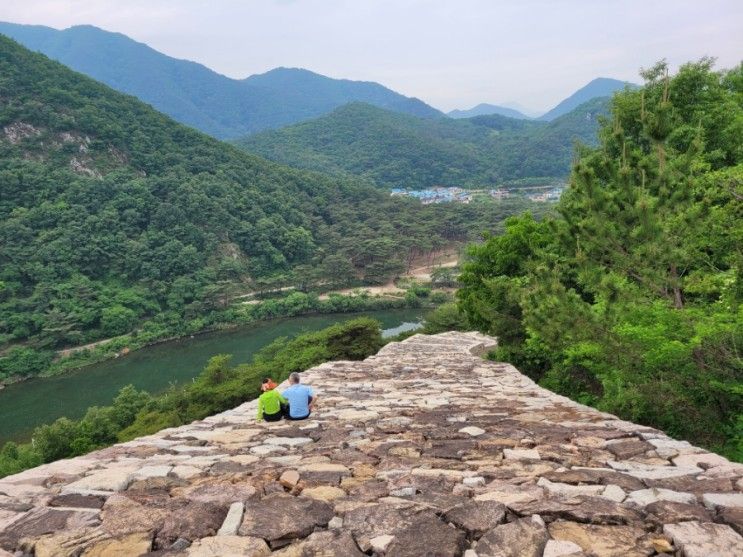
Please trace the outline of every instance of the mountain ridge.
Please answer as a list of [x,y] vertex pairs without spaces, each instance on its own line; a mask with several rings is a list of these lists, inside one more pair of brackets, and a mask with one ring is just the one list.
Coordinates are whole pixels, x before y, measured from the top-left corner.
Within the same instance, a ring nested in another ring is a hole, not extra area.
[[551,109],[546,112],[537,118],[537,120],[544,121],[550,121],[569,112],[584,103],[596,98],[606,97],[610,97],[614,92],[622,90],[626,87],[636,88],[638,86],[632,83],[609,78],[600,77],[594,79],[561,101]]
[[493,186],[505,180],[525,178],[566,176],[570,170],[574,139],[589,144],[595,144],[599,116],[608,111],[608,98],[597,98],[550,122],[509,118],[501,115],[488,115],[465,119],[423,119],[395,113],[363,103],[349,103],[324,116],[277,130],[266,131],[234,141],[237,145],[266,158],[292,166],[335,175],[353,175],[371,180],[379,186],[420,189],[440,185],[475,187]]
[[456,109],[447,113],[447,116],[458,119],[463,118],[469,118],[477,116],[496,114],[517,119],[533,119],[516,109],[510,108],[503,106],[486,103],[481,103],[471,108],[462,110]]
[[[170,57],[121,33],[106,31],[91,25],[80,25],[61,30],[43,26],[30,26],[0,22],[0,31],[24,45],[125,93],[133,95],[179,121],[221,139],[236,137],[262,130],[279,127],[322,115],[347,102],[358,100],[425,117],[438,117],[444,114],[420,100],[402,95],[374,82],[362,82],[329,78],[308,70],[281,68],[240,79],[233,79],[218,73],[199,63]],[[287,88],[287,77],[294,77],[293,87]]]

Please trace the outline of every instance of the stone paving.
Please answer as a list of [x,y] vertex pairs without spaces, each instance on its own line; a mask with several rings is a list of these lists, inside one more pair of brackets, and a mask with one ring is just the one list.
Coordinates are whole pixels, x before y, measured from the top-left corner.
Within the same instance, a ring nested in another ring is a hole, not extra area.
[[510,365],[488,362],[477,356],[495,343],[493,339],[473,333],[447,333],[433,336],[417,335],[403,342],[391,344],[363,362],[328,362],[305,372],[302,380],[313,385],[320,397],[316,415],[304,422],[255,423],[256,402],[249,402],[227,412],[77,458],[56,462],[0,480],[0,555],[49,557],[165,555],[199,557],[259,556],[304,557],[349,557],[367,555],[398,557],[442,556],[555,557],[682,555],[688,557],[743,556],[743,466],[647,427],[630,424],[540,388]]

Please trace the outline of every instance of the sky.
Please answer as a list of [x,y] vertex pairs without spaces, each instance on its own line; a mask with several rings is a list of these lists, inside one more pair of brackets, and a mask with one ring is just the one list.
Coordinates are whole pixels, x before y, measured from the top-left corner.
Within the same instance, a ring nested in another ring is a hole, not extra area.
[[419,98],[440,109],[468,108],[483,102],[498,104],[516,103],[533,112],[544,112],[597,76],[639,82],[638,70],[666,58],[673,68],[706,55],[717,57],[719,67],[732,67],[743,60],[743,0],[285,0],[0,0],[0,21],[39,24],[61,29],[78,24],[91,24],[110,31],[121,32],[168,55],[198,62],[229,77],[242,78],[280,66],[301,67],[332,77],[376,81],[406,95]]

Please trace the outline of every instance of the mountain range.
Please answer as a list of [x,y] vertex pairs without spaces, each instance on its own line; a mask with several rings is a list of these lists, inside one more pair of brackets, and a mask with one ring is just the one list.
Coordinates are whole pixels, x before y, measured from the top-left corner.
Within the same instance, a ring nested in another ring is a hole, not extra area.
[[[75,26],[62,30],[41,26],[0,22],[0,31],[32,50],[40,52],[121,92],[133,95],[180,122],[221,139],[235,139],[260,131],[279,128],[325,115],[348,103],[361,102],[395,112],[425,118],[441,118],[443,113],[418,99],[404,96],[378,83],[331,78],[300,68],[278,68],[242,79],[231,79],[200,64],[167,56],[122,34],[103,30],[90,25]],[[629,84],[614,79],[597,78],[537,119],[549,122],[593,98],[608,96]],[[511,107],[483,103],[467,110],[453,110],[447,114],[453,119],[495,114],[521,119],[530,119],[524,112]]]
[[379,186],[417,189],[440,185],[474,187],[492,187],[504,181],[537,177],[563,177],[569,173],[575,141],[590,145],[596,143],[599,118],[608,111],[609,98],[601,97],[584,103],[572,111],[549,122],[509,118],[501,115],[487,115],[466,119],[424,119],[389,111],[363,103],[346,105],[323,117],[276,130],[267,131],[238,140],[236,144],[253,153],[281,163],[335,175],[351,175],[363,177]]
[[417,99],[403,96],[377,83],[328,78],[304,69],[278,68],[240,80],[228,78],[200,64],[167,56],[122,34],[110,32],[88,25],[75,26],[64,30],[57,30],[50,27],[0,23],[0,33],[7,35],[31,50],[40,52],[119,91],[135,96],[175,119],[220,139],[232,138],[267,129],[280,127],[325,114],[348,102],[360,101],[391,110],[423,117],[440,117],[442,113]]
[[407,256],[440,246],[464,241],[494,227],[513,207],[490,208],[483,204],[425,207],[411,199],[396,199],[355,179],[343,179],[288,168],[249,154],[170,119],[134,97],[122,94],[0,35],[0,209],[0,380],[15,375],[27,376],[47,368],[58,348],[83,344],[137,330],[140,339],[152,339],[209,328],[225,311],[240,312],[229,304],[232,294],[272,284],[308,284],[311,280],[342,284],[360,280],[383,284],[404,269]]
[[502,106],[495,105],[484,103],[482,103],[470,109],[462,110],[456,109],[447,113],[447,116],[457,119],[462,118],[467,118],[484,115],[489,115],[496,114],[517,119],[530,119],[530,117],[515,109]]
[[[582,104],[595,98],[611,96],[614,92],[622,90],[626,87],[634,88],[638,86],[631,83],[609,78],[596,78],[581,88],[547,112],[535,119],[542,121],[551,121],[558,117],[568,113]],[[483,103],[470,109],[462,110],[452,110],[446,114],[452,118],[469,118],[478,116],[495,114],[520,119],[533,119],[522,111],[509,107]]]

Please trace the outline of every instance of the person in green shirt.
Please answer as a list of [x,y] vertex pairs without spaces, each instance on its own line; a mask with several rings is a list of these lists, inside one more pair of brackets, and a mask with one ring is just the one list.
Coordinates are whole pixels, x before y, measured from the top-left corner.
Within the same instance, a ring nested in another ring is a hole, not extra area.
[[271,378],[265,378],[262,383],[261,390],[263,391],[258,400],[257,421],[261,422],[264,418],[268,422],[280,421],[283,415],[282,406],[287,406],[288,402],[276,389],[277,385]]

